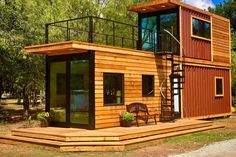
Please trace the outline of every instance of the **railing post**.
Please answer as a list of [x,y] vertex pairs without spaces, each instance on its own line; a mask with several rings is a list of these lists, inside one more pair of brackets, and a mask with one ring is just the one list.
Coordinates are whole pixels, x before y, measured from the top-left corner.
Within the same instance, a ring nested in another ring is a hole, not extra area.
[[113,20],[113,46],[115,46],[115,24]]
[[106,45],[108,45],[108,35],[106,33]]
[[69,24],[68,19],[66,25],[67,23],[67,34],[66,41],[69,41]]
[[89,28],[88,41],[89,43],[93,43],[93,16],[90,16],[89,19]]
[[138,38],[137,45],[137,49],[140,50],[142,49],[142,26],[141,22],[142,20],[140,12],[138,15]]
[[134,48],[134,26],[132,26],[132,48]]
[[162,40],[162,34],[159,30],[158,32],[158,50],[156,51],[163,51],[162,46],[162,42],[161,44]]
[[124,37],[122,37],[122,47],[124,47]]
[[45,24],[45,44],[48,44],[49,40],[48,35],[49,35],[49,31],[48,30],[49,24]]

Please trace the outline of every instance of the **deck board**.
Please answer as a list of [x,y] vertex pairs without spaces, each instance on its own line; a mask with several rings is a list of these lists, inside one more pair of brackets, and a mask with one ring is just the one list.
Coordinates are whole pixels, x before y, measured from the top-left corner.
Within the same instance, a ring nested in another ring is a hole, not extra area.
[[14,129],[11,135],[4,136],[0,136],[0,143],[19,144],[26,143],[30,144],[43,145],[43,146],[56,148],[62,151],[121,151],[129,149],[136,148],[141,145],[152,141],[156,141],[163,138],[171,137],[176,136],[202,131],[218,128],[224,127],[215,125],[211,121],[191,120],[178,120],[173,123],[157,123],[157,125],[153,124],[138,127],[134,126],[126,128],[124,127],[118,127],[102,129],[95,130],[91,130],[68,128],[52,128],[54,127],[40,128]]

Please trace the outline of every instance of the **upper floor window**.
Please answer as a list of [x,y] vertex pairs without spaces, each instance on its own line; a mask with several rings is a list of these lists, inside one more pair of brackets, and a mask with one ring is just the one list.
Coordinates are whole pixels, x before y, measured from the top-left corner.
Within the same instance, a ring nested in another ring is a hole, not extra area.
[[211,38],[211,25],[210,21],[209,21],[195,17],[192,17],[192,37],[200,38],[201,39],[210,40]]
[[215,96],[224,96],[224,81],[223,77],[215,77]]
[[124,102],[124,83],[124,76],[123,74],[113,73],[104,73],[103,82],[104,80],[104,104],[107,105],[122,105]]
[[157,41],[156,37],[157,39],[157,25],[156,16],[150,16],[152,17],[148,17],[142,18],[141,23],[142,32],[141,30],[142,41],[142,50],[151,51],[156,52]]

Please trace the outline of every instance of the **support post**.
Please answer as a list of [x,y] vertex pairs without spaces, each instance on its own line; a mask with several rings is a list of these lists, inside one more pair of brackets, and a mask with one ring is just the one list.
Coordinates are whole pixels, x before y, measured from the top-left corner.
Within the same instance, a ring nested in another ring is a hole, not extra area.
[[113,20],[113,46],[115,46],[115,22]]
[[93,16],[90,16],[89,19],[89,30],[88,41],[89,43],[93,43]]
[[69,41],[69,24],[68,19],[66,25],[67,23],[67,32],[66,41]]
[[49,24],[45,24],[45,44],[48,44],[49,40],[48,38],[49,32],[48,30]]

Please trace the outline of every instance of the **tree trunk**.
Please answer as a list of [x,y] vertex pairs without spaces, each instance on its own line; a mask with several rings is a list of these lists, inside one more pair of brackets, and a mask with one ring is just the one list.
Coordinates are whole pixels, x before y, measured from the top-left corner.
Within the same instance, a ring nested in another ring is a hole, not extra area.
[[2,95],[4,91],[3,92],[3,88],[2,81],[3,83],[2,78],[0,78],[0,104],[1,106],[2,99]]
[[23,96],[23,100],[24,114],[24,115],[26,119],[29,115],[29,101],[28,96]]
[[29,104],[29,98],[27,93],[25,89],[23,89],[23,94],[22,92],[23,96],[23,101],[24,113],[24,117],[27,118],[28,118],[29,114],[29,106],[30,102]]
[[37,93],[34,89],[33,98],[33,106],[35,107],[37,104]]

